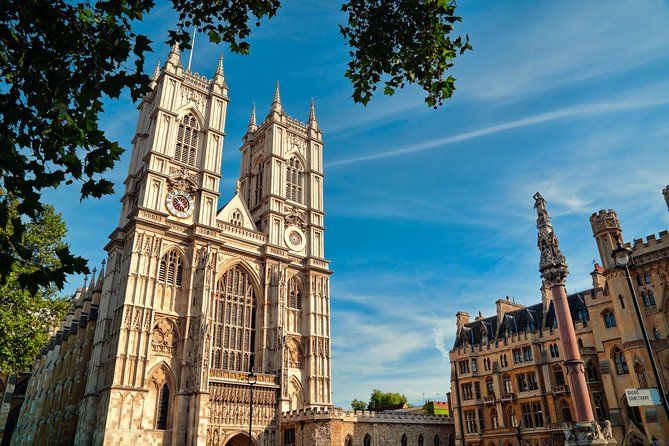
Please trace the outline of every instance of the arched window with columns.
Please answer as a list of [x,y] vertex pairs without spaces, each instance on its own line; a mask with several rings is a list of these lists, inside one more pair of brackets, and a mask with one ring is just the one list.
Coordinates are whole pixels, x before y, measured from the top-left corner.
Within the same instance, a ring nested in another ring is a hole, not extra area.
[[223,274],[217,284],[217,289],[214,299],[214,331],[212,368],[218,369],[248,372],[252,366],[252,356],[255,350],[256,295],[249,273],[239,265],[235,265]]

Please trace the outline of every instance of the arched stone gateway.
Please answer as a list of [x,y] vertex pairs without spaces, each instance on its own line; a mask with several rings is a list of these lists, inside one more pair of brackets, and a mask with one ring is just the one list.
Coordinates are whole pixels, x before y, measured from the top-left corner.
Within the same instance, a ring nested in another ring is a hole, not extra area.
[[238,433],[228,440],[223,446],[256,446],[256,444],[252,437],[251,442],[249,440],[248,434]]

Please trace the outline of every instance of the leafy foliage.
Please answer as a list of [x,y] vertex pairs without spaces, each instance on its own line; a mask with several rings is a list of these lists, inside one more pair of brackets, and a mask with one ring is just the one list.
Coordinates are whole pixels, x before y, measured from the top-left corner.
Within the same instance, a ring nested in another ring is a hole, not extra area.
[[355,399],[351,402],[351,406],[353,410],[365,410],[367,407],[367,403],[361,400]]
[[375,388],[370,395],[370,399],[368,404],[368,408],[371,409],[376,407],[396,405],[407,404],[407,397],[402,394],[390,392],[383,392]]
[[[25,225],[21,240],[23,246],[30,247],[32,254],[31,262],[20,265],[15,263],[4,284],[0,285],[0,371],[7,373],[24,371],[33,361],[35,357],[50,338],[49,329],[67,313],[69,306],[67,300],[57,297],[55,286],[39,287],[36,293],[32,293],[22,287],[17,279],[22,273],[29,277],[42,265],[51,268],[57,268],[60,262],[58,252],[67,247],[62,240],[66,233],[65,226],[60,217],[51,206],[44,206],[42,211],[38,212],[32,221]],[[6,195],[3,200],[14,218],[17,212],[17,201]],[[11,223],[0,229],[0,237],[12,236],[13,229]]]
[[451,39],[449,35],[461,18],[455,15],[456,3],[452,0],[348,0],[341,8],[348,13],[348,24],[339,28],[350,47],[349,54],[351,58],[345,76],[352,81],[354,90],[353,97],[356,102],[367,104],[380,82],[384,79],[384,94],[393,95],[398,88],[403,88],[406,83],[418,83],[427,94],[425,101],[430,106],[441,106],[444,100],[450,98],[455,90],[455,78],[446,75],[456,57],[471,49],[468,36]]

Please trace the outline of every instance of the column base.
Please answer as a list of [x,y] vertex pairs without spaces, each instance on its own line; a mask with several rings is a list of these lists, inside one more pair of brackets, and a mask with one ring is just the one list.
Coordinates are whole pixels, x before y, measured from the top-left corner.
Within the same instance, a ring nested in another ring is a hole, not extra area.
[[601,426],[595,421],[589,422],[571,423],[564,423],[562,426],[565,436],[565,446],[572,446],[601,445],[612,445],[618,443],[612,435],[611,424],[607,419]]

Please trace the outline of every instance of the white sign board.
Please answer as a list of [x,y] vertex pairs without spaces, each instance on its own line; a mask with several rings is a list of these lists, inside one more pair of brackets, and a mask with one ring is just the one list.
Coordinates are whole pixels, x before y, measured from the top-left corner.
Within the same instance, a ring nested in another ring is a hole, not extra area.
[[629,406],[646,406],[661,405],[661,401],[660,396],[658,389],[654,388],[644,388],[640,389],[625,389],[626,394]]

